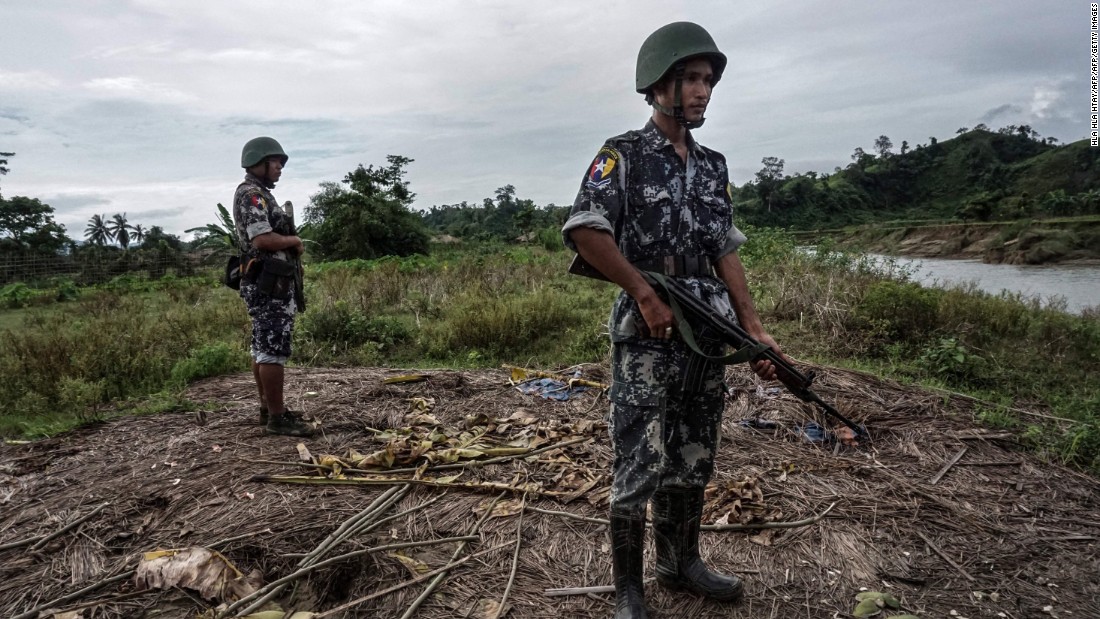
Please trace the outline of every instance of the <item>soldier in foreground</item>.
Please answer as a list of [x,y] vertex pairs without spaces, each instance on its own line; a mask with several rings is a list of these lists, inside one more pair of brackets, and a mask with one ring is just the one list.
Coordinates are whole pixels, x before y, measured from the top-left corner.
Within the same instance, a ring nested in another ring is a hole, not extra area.
[[284,366],[291,353],[291,343],[296,311],[300,309],[295,298],[295,276],[298,268],[296,260],[304,251],[302,240],[293,233],[292,222],[270,192],[280,177],[288,158],[279,143],[270,137],[259,137],[247,142],[243,148],[241,164],[246,171],[245,179],[236,189],[233,204],[233,215],[239,247],[242,276],[239,290],[252,320],[251,354],[253,371],[260,397],[260,422],[269,434],[310,437],[315,428],[298,413],[286,409],[283,396]]
[[[713,88],[721,78],[727,62],[707,31],[694,23],[676,22],[658,29],[644,41],[637,60],[636,89],[654,109],[646,127],[607,140],[589,167],[562,233],[565,241],[586,262],[623,289],[611,311],[612,371],[610,432],[615,452],[610,516],[617,619],[646,618],[642,562],[647,504],[652,500],[658,583],[724,601],[738,600],[744,587],[738,578],[710,571],[699,557],[698,542],[705,487],[713,472],[723,405],[723,366],[692,351],[682,339],[674,337],[672,311],[637,270],[654,271],[680,280],[717,311],[737,320],[752,337],[778,351],[778,347],[763,327],[751,299],[737,249],[747,238],[732,224],[732,201],[725,157],[697,143],[690,130],[701,127]],[[705,355],[719,356],[724,346],[710,332],[693,325],[697,342]],[[769,361],[753,362],[753,370],[764,379],[775,379],[775,369]]]

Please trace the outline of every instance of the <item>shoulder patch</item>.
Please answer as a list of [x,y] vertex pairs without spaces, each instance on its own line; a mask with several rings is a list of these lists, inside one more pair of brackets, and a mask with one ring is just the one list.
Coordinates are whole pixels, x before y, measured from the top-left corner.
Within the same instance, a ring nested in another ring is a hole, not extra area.
[[615,150],[605,146],[598,153],[589,169],[588,177],[586,181],[586,186],[590,188],[601,188],[610,184],[613,171],[619,160],[619,155]]
[[249,198],[249,205],[256,208],[263,210],[267,210],[266,203],[264,199],[260,194],[256,193],[257,194],[252,194]]

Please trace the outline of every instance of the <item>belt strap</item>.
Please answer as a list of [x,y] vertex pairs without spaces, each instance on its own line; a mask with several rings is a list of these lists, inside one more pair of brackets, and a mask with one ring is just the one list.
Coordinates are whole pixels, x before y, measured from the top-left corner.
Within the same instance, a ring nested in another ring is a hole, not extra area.
[[693,276],[714,276],[715,272],[709,256],[660,256],[631,262],[633,265],[641,270],[658,273],[668,276],[684,277]]

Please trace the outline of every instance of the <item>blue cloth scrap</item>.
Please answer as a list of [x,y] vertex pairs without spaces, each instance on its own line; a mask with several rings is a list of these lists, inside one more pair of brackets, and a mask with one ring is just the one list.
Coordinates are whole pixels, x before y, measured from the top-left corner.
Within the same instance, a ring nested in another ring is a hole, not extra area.
[[574,395],[582,393],[587,389],[583,386],[577,386],[569,387],[566,382],[548,378],[537,378],[519,383],[516,387],[520,392],[529,395],[537,395],[546,399],[552,399],[558,401],[565,401]]

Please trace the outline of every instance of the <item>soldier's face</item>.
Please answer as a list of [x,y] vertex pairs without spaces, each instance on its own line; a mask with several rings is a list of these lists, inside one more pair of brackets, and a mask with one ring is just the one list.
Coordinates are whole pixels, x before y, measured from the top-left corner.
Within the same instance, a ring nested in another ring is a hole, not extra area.
[[[712,93],[714,74],[710,61],[705,58],[697,58],[689,60],[685,65],[682,86],[681,97],[685,119],[689,121],[697,121],[703,117]],[[655,87],[654,94],[656,101],[663,106],[671,108],[675,105],[675,76],[670,74],[669,78],[665,79]]]
[[273,183],[277,182],[281,176],[283,165],[281,158],[273,156],[268,158],[266,161],[266,172],[267,180]]

